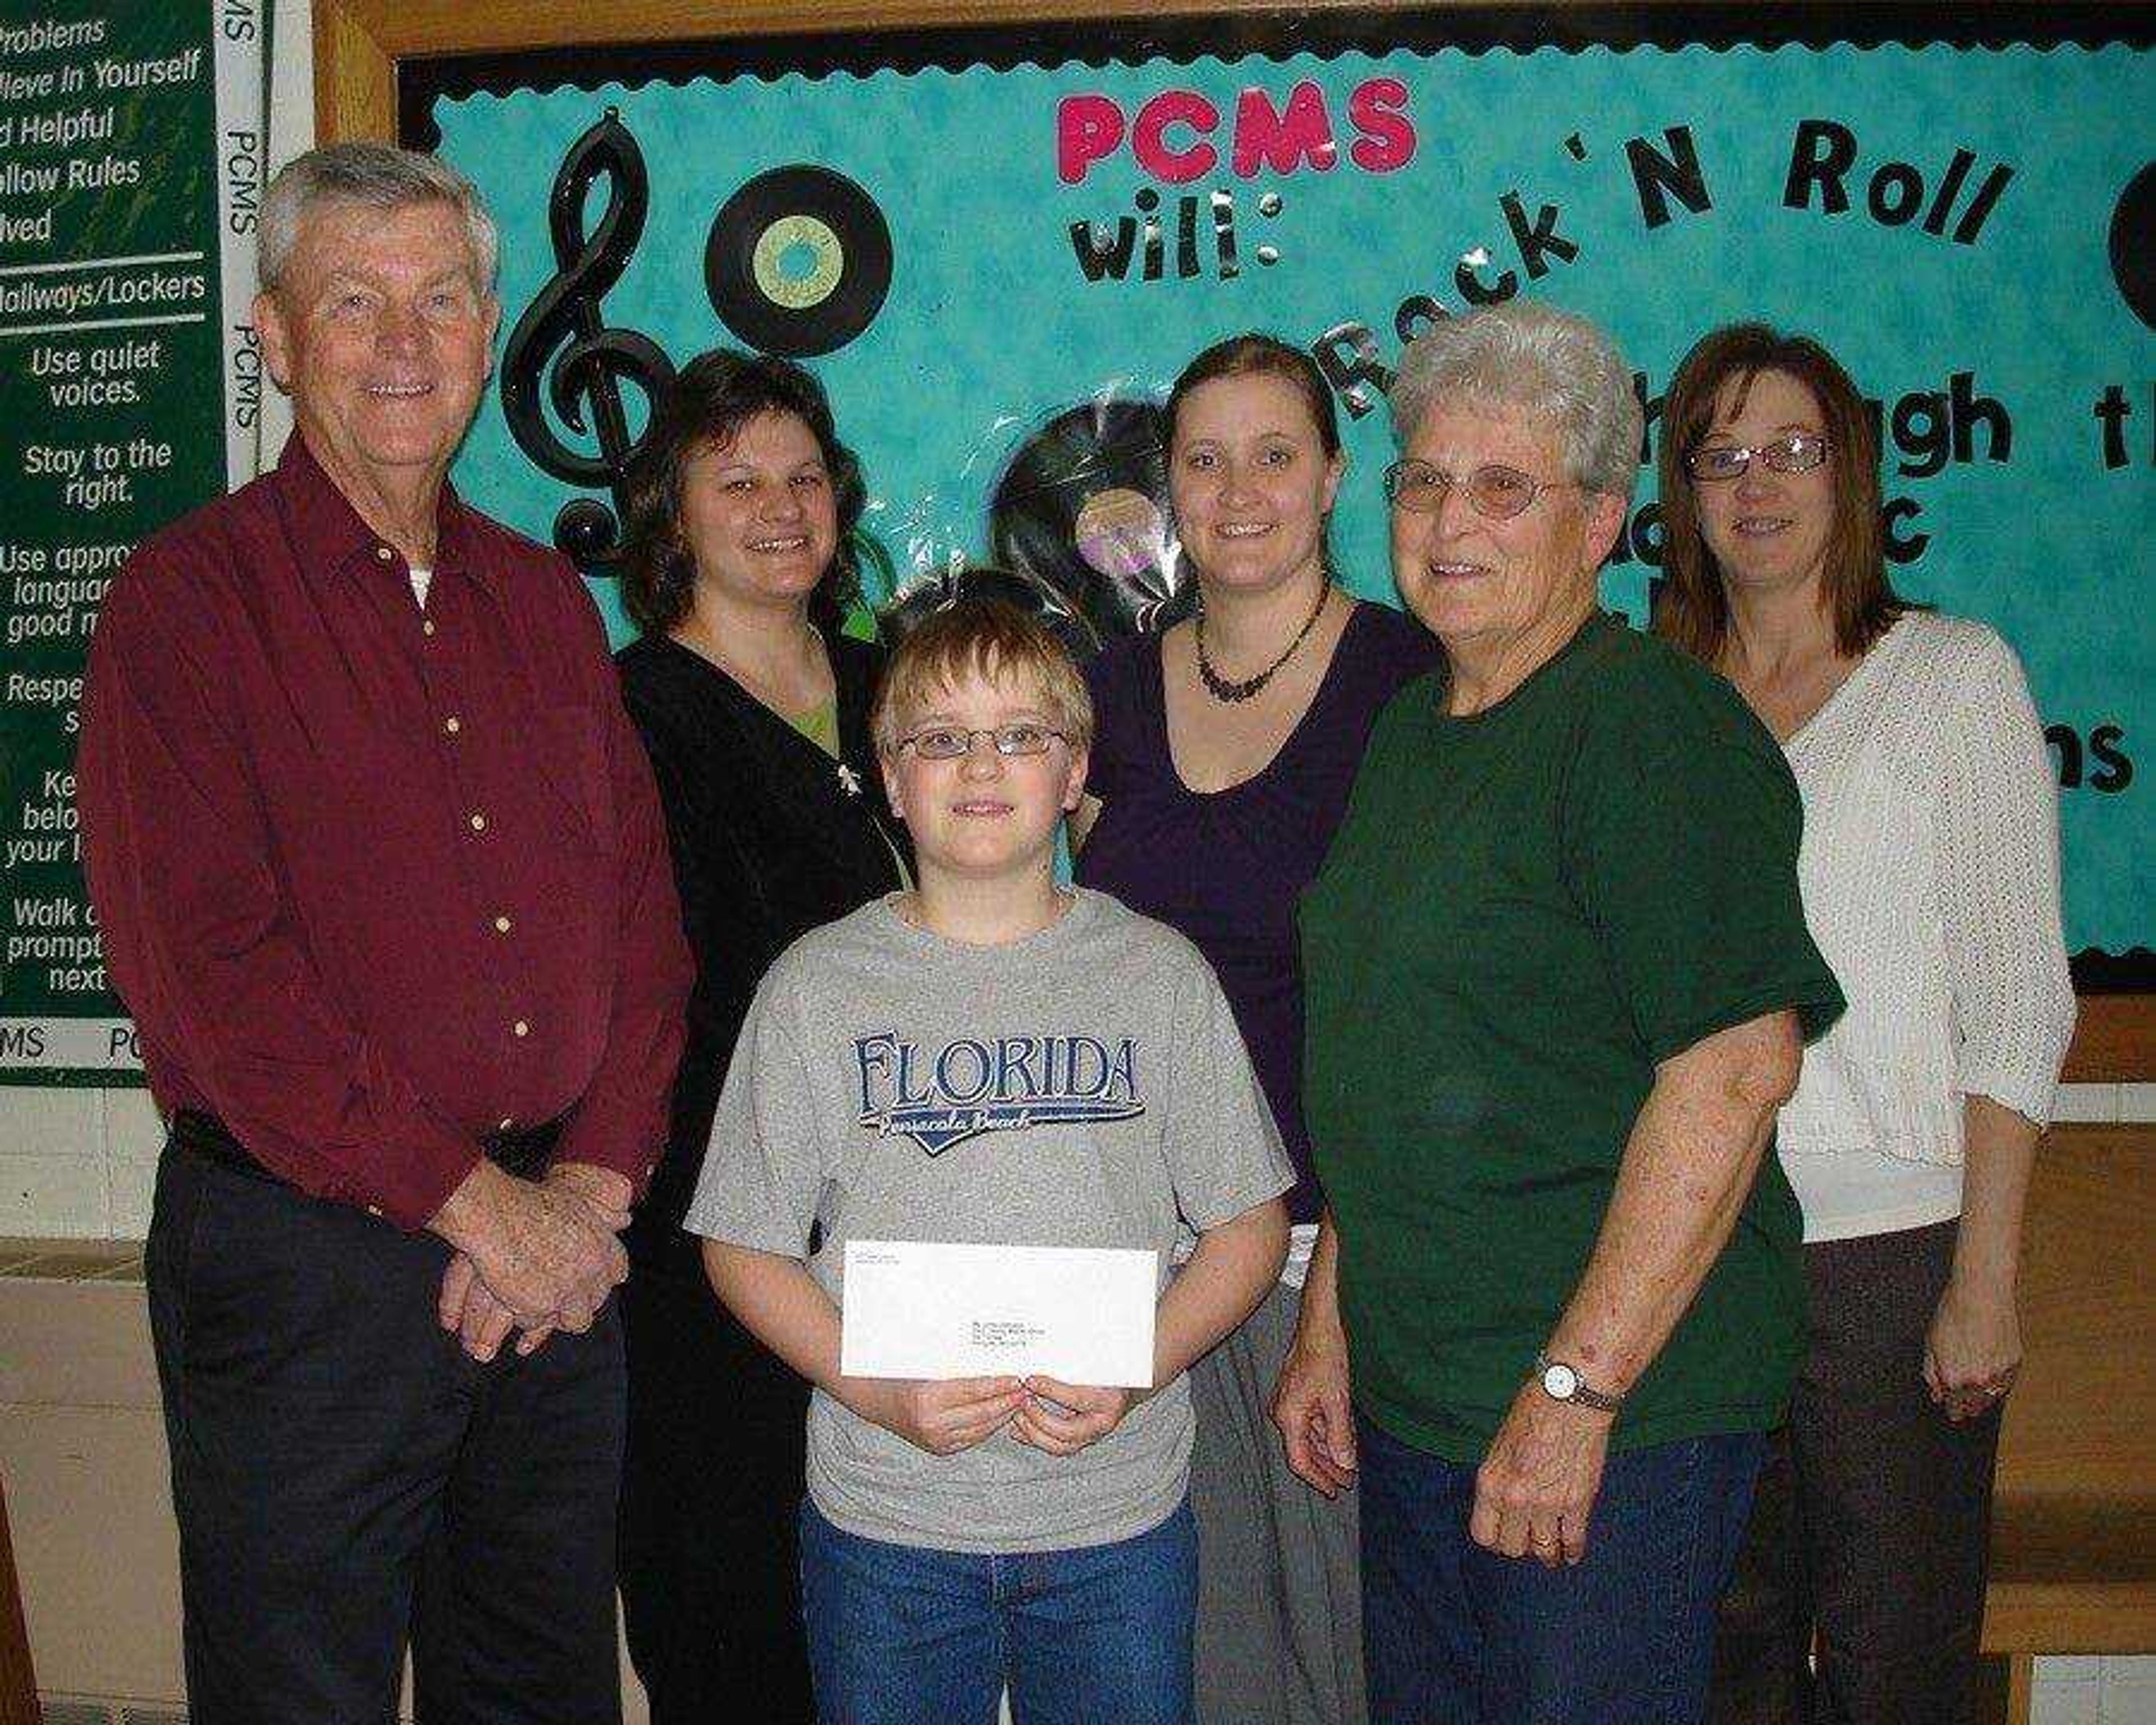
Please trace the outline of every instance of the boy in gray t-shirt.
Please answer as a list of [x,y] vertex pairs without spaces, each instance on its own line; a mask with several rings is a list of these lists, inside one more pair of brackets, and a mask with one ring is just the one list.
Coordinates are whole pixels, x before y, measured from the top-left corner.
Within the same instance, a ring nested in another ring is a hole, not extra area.
[[[1091,717],[1083,685],[1052,635],[1007,605],[964,599],[925,620],[893,655],[875,719],[888,791],[915,839],[919,886],[804,937],[768,971],[737,1047],[687,1226],[703,1236],[712,1285],[747,1326],[814,1382],[802,1536],[803,1606],[820,1714],[844,1721],[989,1721],[1006,1682],[1019,1716],[1171,1722],[1188,1717],[1195,1553],[1185,1494],[1193,1424],[1183,1371],[1255,1306],[1281,1263],[1290,1168],[1216,978],[1186,940],[1097,893],[1059,891],[1051,874],[1057,827],[1082,788]],[[844,1378],[838,1371],[844,1244],[854,1238],[1152,1250],[1160,1267],[1153,1391],[1137,1392],[1014,1377],[915,1382]],[[1199,1235],[1188,1264],[1171,1277],[1169,1254],[1183,1224]]]

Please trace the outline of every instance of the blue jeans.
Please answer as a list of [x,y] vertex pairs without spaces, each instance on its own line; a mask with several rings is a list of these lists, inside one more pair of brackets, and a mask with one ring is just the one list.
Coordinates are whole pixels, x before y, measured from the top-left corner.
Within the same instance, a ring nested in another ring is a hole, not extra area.
[[1548,1570],[1533,1558],[1508,1558],[1476,1544],[1468,1531],[1478,1471],[1406,1446],[1364,1420],[1358,1421],[1365,1642],[1372,1725],[1697,1725],[1703,1719],[1711,1673],[1715,1609],[1743,1538],[1765,1440],[1757,1434],[1722,1435],[1653,1446],[1609,1458],[1591,1515],[1586,1555],[1579,1565]]
[[1008,1684],[1014,1725],[1187,1725],[1192,1716],[1192,1657],[1197,1571],[1195,1528],[1187,1502],[1154,1530],[1116,1543],[1041,1553],[1001,1555],[950,1553],[868,1539],[839,1530],[804,1499],[799,1517],[803,1608],[820,1725],[995,1725],[1000,1694]]

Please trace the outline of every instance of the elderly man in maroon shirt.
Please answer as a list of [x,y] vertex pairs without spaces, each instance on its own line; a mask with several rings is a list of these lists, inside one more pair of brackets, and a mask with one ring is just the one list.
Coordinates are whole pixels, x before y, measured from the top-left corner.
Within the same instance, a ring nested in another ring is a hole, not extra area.
[[264,197],[258,321],[270,372],[291,395],[298,429],[275,471],[144,543],[109,593],[92,652],[78,782],[88,870],[112,973],[138,1024],[147,1077],[172,1127],[158,1179],[146,1265],[182,1540],[187,1669],[200,1725],[393,1720],[408,1629],[423,1719],[591,1724],[619,1717],[611,1552],[623,1418],[617,1238],[660,1143],[689,975],[660,814],[589,598],[568,566],[464,505],[444,479],[489,372],[495,234],[468,182],[432,159],[371,145],[321,149],[285,169]]

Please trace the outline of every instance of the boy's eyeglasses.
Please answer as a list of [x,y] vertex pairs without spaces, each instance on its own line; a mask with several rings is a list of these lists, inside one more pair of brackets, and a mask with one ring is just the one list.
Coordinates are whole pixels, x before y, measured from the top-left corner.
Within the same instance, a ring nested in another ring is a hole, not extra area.
[[1731,481],[1744,474],[1755,457],[1771,470],[1791,475],[1815,470],[1827,459],[1830,442],[1824,435],[1808,433],[1790,433],[1756,446],[1714,445],[1697,448],[1686,454],[1684,465],[1695,480],[1706,482]]
[[1543,493],[1568,481],[1537,481],[1530,475],[1499,464],[1481,465],[1461,479],[1421,461],[1403,459],[1385,469],[1383,477],[1384,495],[1393,507],[1418,512],[1436,512],[1449,491],[1458,485],[1474,510],[1488,520],[1507,520],[1523,513]]
[[900,752],[911,746],[921,759],[942,761],[958,759],[970,754],[975,738],[988,737],[998,754],[1007,757],[1035,756],[1046,752],[1052,742],[1069,741],[1063,732],[1038,724],[1018,722],[989,729],[963,729],[956,727],[932,727],[901,739],[896,747]]

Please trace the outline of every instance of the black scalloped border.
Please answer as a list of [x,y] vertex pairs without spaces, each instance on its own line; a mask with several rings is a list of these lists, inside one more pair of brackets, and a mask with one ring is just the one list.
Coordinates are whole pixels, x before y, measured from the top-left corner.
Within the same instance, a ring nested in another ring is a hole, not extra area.
[[2117,954],[2091,947],[2073,955],[2070,963],[2076,990],[2082,993],[2156,993],[2156,953],[2146,947],[2137,947]]
[[1090,64],[1311,54],[1327,58],[1349,52],[1629,49],[1934,46],[1968,49],[2123,45],[2145,49],[2156,42],[2156,6],[2008,2],[1996,4],[1506,4],[1455,6],[1404,12],[1283,9],[1111,21],[784,34],[676,43],[588,46],[404,60],[398,68],[398,137],[413,148],[438,146],[436,100],[536,89],[756,75],[906,73],[1081,62]]

